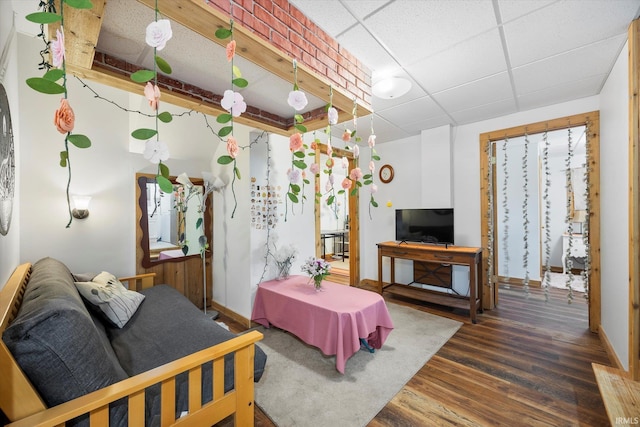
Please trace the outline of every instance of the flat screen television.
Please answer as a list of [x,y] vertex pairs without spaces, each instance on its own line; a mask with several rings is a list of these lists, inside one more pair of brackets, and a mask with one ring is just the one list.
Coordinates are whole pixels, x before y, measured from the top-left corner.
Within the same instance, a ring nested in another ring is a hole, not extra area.
[[396,241],[418,242],[436,244],[454,244],[454,212],[452,208],[440,209],[396,209]]

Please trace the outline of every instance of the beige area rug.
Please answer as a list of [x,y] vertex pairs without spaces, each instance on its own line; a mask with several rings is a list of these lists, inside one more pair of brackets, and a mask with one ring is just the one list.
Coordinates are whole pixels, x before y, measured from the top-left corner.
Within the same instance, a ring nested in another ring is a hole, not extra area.
[[[568,274],[550,272],[550,281],[549,283],[551,287],[563,289],[567,289],[567,285],[569,278]],[[585,287],[583,277],[579,274],[575,274],[572,276],[571,287],[574,291],[581,292],[585,292]]]
[[321,426],[344,427],[365,426],[402,388],[443,345],[452,337],[462,324],[456,321],[395,304],[386,303],[395,326],[382,348],[372,353],[362,349],[347,361],[345,374],[341,375],[335,368],[335,357],[326,356],[318,349],[304,343],[293,335],[276,328],[258,328],[264,335],[264,340],[258,343],[268,356],[265,372],[259,383],[255,384],[255,402],[279,427]]

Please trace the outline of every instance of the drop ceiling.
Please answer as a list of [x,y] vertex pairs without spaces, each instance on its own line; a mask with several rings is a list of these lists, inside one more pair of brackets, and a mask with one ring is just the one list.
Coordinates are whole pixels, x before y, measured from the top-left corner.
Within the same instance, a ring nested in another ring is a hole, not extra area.
[[[373,124],[379,142],[387,142],[419,134],[423,130],[446,125],[457,126],[594,95],[600,92],[626,41],[628,24],[640,14],[640,0],[291,0],[291,3],[364,63],[372,72],[372,84],[388,76],[403,77],[411,81],[412,87],[406,95],[393,99],[372,98]],[[172,24],[174,37],[160,54],[172,64],[176,78],[219,94],[228,88],[229,68],[222,47],[176,24]],[[145,27],[154,17],[154,11],[134,0],[109,0],[106,5],[96,50],[151,68],[153,52],[144,42]],[[285,117],[293,115],[285,100],[292,84],[239,57],[237,63],[250,84],[242,92],[248,104]],[[14,9],[31,13],[37,3],[13,0]],[[311,96],[308,109],[322,107],[328,100]]]

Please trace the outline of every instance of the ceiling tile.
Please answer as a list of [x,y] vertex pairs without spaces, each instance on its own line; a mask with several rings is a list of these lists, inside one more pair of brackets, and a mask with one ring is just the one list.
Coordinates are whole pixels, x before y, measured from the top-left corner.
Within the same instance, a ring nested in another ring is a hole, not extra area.
[[450,113],[500,101],[513,98],[510,81],[508,74],[504,72],[460,86],[440,92],[432,94],[435,99],[444,109]]
[[546,88],[540,91],[526,94],[518,97],[519,106],[521,110],[527,110],[541,107],[549,105],[549,99],[552,98],[555,104],[595,95],[599,93],[603,80],[607,77],[604,75],[599,76],[593,76],[584,80],[576,81],[553,87]]
[[377,113],[380,116],[391,122],[401,126],[427,118],[442,115],[443,113],[442,109],[429,97],[423,97]]
[[329,34],[334,36],[341,33],[357,23],[357,21],[338,0],[291,0],[290,3],[300,10],[304,15],[308,17],[319,27]]
[[515,100],[511,99],[507,99],[488,104],[482,105],[472,108],[454,112],[451,114],[455,120],[457,125],[462,125],[476,122],[482,120],[486,120],[510,114],[516,113],[517,111]]
[[492,30],[458,44],[449,49],[414,63],[406,67],[410,75],[423,83],[428,93],[434,93],[497,73],[507,71],[506,63],[498,30]]
[[517,95],[521,95],[545,89],[550,86],[554,87],[564,84],[584,79],[595,75],[604,76],[609,72],[618,56],[619,52],[626,40],[626,36],[618,36],[577,49],[523,66],[515,68],[513,72]]
[[512,66],[517,67],[553,55],[574,49],[610,37],[626,34],[629,23],[629,18],[637,13],[640,2],[636,0],[617,0],[613,3],[609,0],[596,0],[582,1],[570,0],[555,3],[523,18],[512,21],[504,25],[506,39]]
[[515,19],[521,17],[548,6],[558,0],[498,0],[498,2],[501,18],[503,23],[506,23]]
[[496,24],[492,3],[488,1],[442,0],[421,1],[405,0],[397,0],[379,12],[372,15],[364,21],[368,28],[378,37],[383,40],[394,56],[404,63],[409,64],[444,50],[471,37],[494,28]]
[[338,37],[337,41],[371,70],[376,70],[379,74],[382,70],[397,69],[398,64],[376,40],[372,38],[365,28],[360,25],[356,25]]

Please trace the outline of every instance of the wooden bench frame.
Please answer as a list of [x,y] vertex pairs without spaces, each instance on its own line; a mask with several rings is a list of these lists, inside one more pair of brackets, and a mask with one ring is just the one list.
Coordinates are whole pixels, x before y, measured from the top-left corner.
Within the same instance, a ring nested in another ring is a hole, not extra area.
[[[109,425],[109,404],[124,397],[128,398],[128,421],[130,426],[144,426],[145,408],[144,389],[156,383],[161,383],[161,426],[212,425],[233,414],[236,426],[254,426],[254,365],[255,343],[263,338],[262,334],[255,330],[232,339],[169,363],[54,407],[48,409],[35,389],[20,368],[5,344],[0,339],[0,407],[12,423],[11,427],[64,426],[65,422],[84,414],[89,414],[91,427]],[[0,293],[0,336],[17,315],[31,271],[31,263],[26,263],[17,267]],[[189,379],[189,406],[187,415],[175,420],[175,376],[187,371]],[[201,405],[201,388],[202,374],[201,365],[213,361],[213,401]],[[224,394],[224,355],[235,352],[234,390]],[[153,286],[154,273],[120,279],[134,285],[132,289],[140,289]]]

